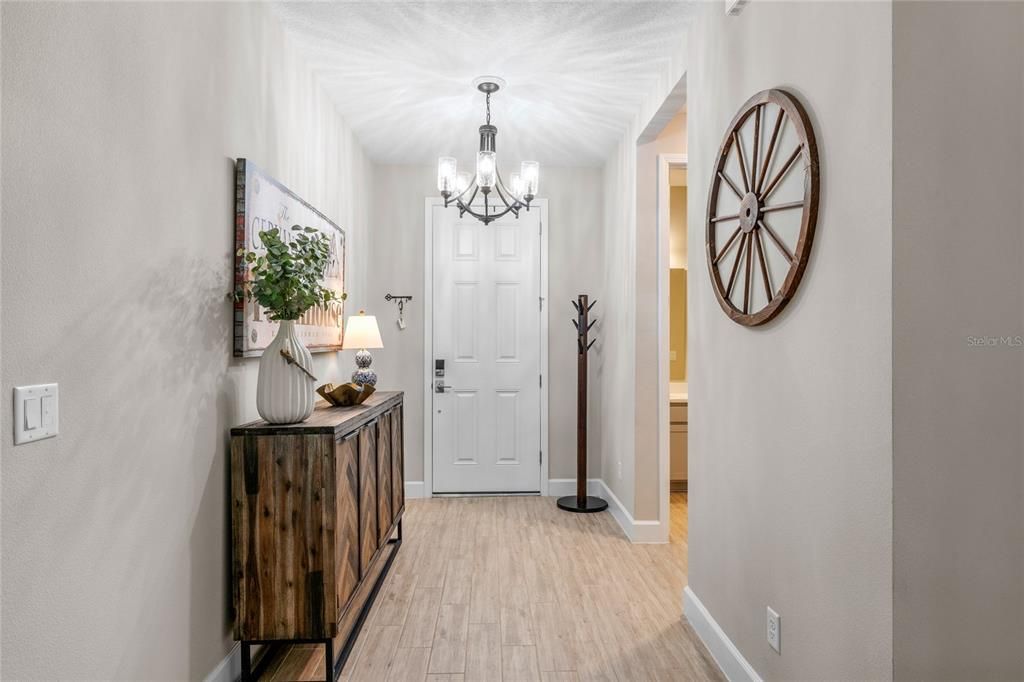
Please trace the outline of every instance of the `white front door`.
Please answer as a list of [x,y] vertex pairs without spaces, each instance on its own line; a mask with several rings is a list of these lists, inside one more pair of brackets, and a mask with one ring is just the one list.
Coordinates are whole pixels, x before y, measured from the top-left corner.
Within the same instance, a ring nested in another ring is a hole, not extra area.
[[539,208],[521,212],[518,220],[510,214],[486,226],[471,216],[459,218],[457,209],[433,206],[433,349],[434,387],[432,391],[433,451],[433,493],[539,492],[541,468],[540,389],[541,355],[541,249]]

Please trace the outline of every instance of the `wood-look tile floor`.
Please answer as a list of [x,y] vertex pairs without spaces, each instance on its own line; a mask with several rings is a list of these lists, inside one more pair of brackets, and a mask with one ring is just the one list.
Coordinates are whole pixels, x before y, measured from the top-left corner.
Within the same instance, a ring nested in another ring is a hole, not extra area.
[[[686,582],[686,494],[672,493],[670,545],[635,545],[628,542],[610,513],[579,515],[558,511],[552,497],[442,498],[408,501],[404,525],[405,539],[342,673],[341,680],[364,682],[520,681],[651,680],[720,680],[725,679],[681,613],[681,594]],[[265,680],[324,680],[324,655],[322,646],[295,646],[268,669]]]

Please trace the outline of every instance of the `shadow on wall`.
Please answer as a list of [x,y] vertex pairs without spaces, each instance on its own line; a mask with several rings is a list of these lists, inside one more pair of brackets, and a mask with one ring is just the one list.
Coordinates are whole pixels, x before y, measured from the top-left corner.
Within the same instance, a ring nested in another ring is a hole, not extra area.
[[[231,262],[225,253],[220,267],[211,268],[209,262],[172,253],[157,271],[147,271],[141,291],[131,280],[106,289],[118,293],[103,303],[101,316],[88,309],[67,323],[80,347],[105,349],[104,362],[78,365],[78,384],[88,389],[89,402],[106,407],[106,418],[81,424],[61,466],[71,474],[56,486],[82,522],[41,527],[11,572],[31,571],[58,545],[66,557],[95,557],[95,564],[84,567],[85,573],[120,577],[118,593],[103,595],[96,608],[119,610],[134,622],[138,641],[149,641],[157,651],[168,634],[152,613],[169,612],[175,596],[163,583],[168,572],[189,575],[191,595],[190,623],[179,623],[180,634],[209,632],[210,617],[221,617],[225,630],[230,628],[230,609],[222,602],[210,604],[211,580],[226,586],[230,568],[225,501],[227,427],[237,411],[230,392],[234,379],[227,370],[231,346],[232,306],[225,285]],[[191,643],[190,677],[201,679],[208,673],[211,643]],[[145,551],[134,551],[128,566],[116,552],[97,552],[98,547],[138,547],[146,537]],[[172,498],[173,480],[189,476],[190,499]],[[192,524],[188,547],[175,543],[174,525]],[[131,677],[135,661],[123,656],[116,668],[118,677]],[[70,352],[63,338],[49,352],[58,355]],[[154,318],[154,311],[175,311],[175,319]],[[152,537],[153,529],[166,528],[166,543]],[[172,518],[175,510],[190,512],[190,519]],[[56,491],[41,492],[32,499],[51,499]],[[145,375],[123,370],[135,367],[150,367]],[[171,651],[154,656],[159,660],[181,655]],[[132,401],[142,399],[150,405],[143,412]],[[39,478],[39,482],[51,484],[62,477]],[[117,471],[117,482],[108,480],[111,471]],[[225,526],[209,523],[220,518]],[[156,457],[163,450],[172,456]]]
[[[142,366],[147,360],[154,370],[149,377],[114,376],[119,382],[104,391],[112,396],[130,395],[139,382],[147,383],[146,399],[169,408],[187,406],[176,423],[124,423],[112,444],[107,429],[82,435],[85,441],[102,441],[111,458],[118,453],[157,451],[148,444],[158,439],[180,440],[180,446],[169,451],[181,456],[156,461],[142,457],[123,460],[121,485],[108,490],[121,491],[113,513],[126,527],[119,532],[130,535],[161,527],[160,510],[191,510],[188,548],[152,543],[158,551],[138,556],[134,570],[128,573],[127,592],[142,595],[144,599],[123,600],[137,609],[136,623],[143,640],[158,646],[164,632],[147,613],[173,597],[156,578],[170,566],[187,573],[190,587],[189,623],[181,625],[191,633],[208,633],[211,619],[219,615],[225,634],[231,630],[230,551],[230,511],[228,503],[228,430],[239,411],[233,387],[239,378],[229,371],[224,357],[231,358],[233,305],[225,288],[224,269],[213,269],[200,260],[171,259],[159,272],[151,273],[148,286],[140,296],[127,292],[123,301],[110,302],[106,309],[120,311],[117,321],[104,321],[126,329],[139,314],[158,309],[175,311],[181,316],[173,321],[176,342],[169,344],[159,335],[168,327],[135,326],[141,337],[123,338],[119,348],[110,350],[128,366]],[[209,673],[209,642],[190,642],[189,676],[199,680]],[[166,476],[179,476],[181,467],[189,470],[192,499],[167,499],[169,492],[159,484]],[[224,602],[210,602],[213,581],[222,583]],[[157,346],[162,357],[148,357]],[[98,486],[83,485],[80,490],[96,490]],[[225,269],[230,272],[230,258],[225,258]],[[222,518],[222,528],[210,521]],[[188,290],[180,286],[182,280],[190,283]]]
[[[142,394],[153,404],[156,422],[111,420],[119,425],[114,431],[99,421],[79,436],[82,448],[109,460],[89,467],[93,472],[120,470],[120,484],[111,487],[106,480],[79,481],[77,506],[85,518],[116,521],[89,526],[134,539],[166,524],[163,514],[173,509],[193,510],[188,548],[153,542],[150,551],[138,554],[131,570],[123,572],[125,580],[120,608],[135,609],[136,631],[157,647],[165,634],[148,614],[162,609],[165,601],[175,598],[158,579],[167,569],[188,571],[191,597],[189,632],[207,633],[211,616],[220,613],[225,631],[230,631],[230,518],[227,504],[227,430],[237,409],[232,403],[230,375],[225,371],[225,353],[230,358],[232,305],[224,286],[224,270],[212,270],[206,262],[171,257],[158,272],[149,272],[145,291],[122,289],[122,299],[106,302],[103,310],[115,312],[100,319],[86,314],[74,324],[89,345],[107,343],[109,355],[121,367],[151,366],[150,375],[136,376],[96,367],[86,371],[85,384],[95,387],[96,399],[115,407],[126,396]],[[169,499],[163,480],[181,475],[182,467],[190,471],[192,499]],[[180,316],[161,325],[139,325],[136,321],[155,310],[173,310]],[[199,679],[209,673],[209,654],[190,657],[190,676]],[[150,458],[143,455],[160,450],[157,440],[180,440],[180,446],[169,451],[181,457]],[[222,582],[228,603],[210,604],[210,581]],[[186,405],[176,424],[158,422],[164,404],[168,415]],[[100,540],[76,533],[57,540],[71,544]],[[133,329],[134,336],[111,334],[111,329]],[[95,490],[107,490],[103,499],[92,496]],[[194,643],[189,652],[202,652],[203,647]],[[167,332],[175,334],[175,343],[167,343]],[[209,520],[223,518],[222,529]],[[140,457],[123,457],[135,451]]]

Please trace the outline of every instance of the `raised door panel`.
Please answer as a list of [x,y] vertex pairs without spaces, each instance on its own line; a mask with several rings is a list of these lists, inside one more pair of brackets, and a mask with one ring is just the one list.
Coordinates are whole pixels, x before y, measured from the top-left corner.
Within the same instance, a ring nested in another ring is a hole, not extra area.
[[391,450],[392,472],[392,512],[393,518],[397,518],[404,508],[404,449],[403,426],[403,408],[401,404],[391,411]]
[[377,503],[377,476],[376,421],[365,425],[360,429],[358,438],[359,444],[360,502],[359,506],[360,528],[360,577],[365,576],[378,546]]
[[335,583],[336,605],[339,614],[346,605],[358,585],[360,574],[359,511],[358,444],[358,432],[353,432],[335,444],[335,450],[335,561],[336,579]]
[[377,497],[378,511],[378,525],[379,541],[382,545],[386,541],[392,525],[391,502],[392,493],[391,480],[391,454],[390,450],[391,434],[391,413],[382,414],[378,421],[377,438],[377,473],[378,493]]

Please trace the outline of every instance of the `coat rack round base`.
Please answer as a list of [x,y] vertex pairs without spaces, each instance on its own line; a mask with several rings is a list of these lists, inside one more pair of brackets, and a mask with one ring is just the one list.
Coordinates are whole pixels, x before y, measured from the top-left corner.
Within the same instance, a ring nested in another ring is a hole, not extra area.
[[578,513],[591,513],[603,511],[608,508],[608,503],[601,498],[593,496],[586,496],[581,498],[573,495],[558,498],[557,503],[558,508],[568,511]]
[[592,513],[608,509],[608,503],[601,498],[586,495],[587,473],[587,383],[588,369],[587,356],[590,349],[596,340],[589,340],[589,332],[597,320],[589,320],[589,313],[597,301],[590,302],[588,295],[580,294],[576,301],[571,301],[577,313],[577,317],[573,321],[577,331],[578,373],[577,416],[577,471],[576,494],[562,497],[557,500],[557,507],[566,511],[578,513]]

